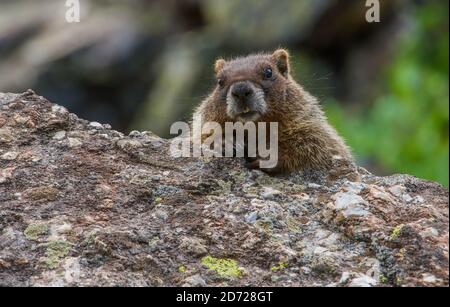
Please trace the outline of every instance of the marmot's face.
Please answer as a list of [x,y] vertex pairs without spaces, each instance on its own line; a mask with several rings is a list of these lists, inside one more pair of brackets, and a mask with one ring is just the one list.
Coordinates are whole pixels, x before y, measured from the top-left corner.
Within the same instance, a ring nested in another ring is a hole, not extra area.
[[232,60],[227,62],[222,59],[218,60],[215,65],[215,69],[217,76],[217,84],[214,94],[214,101],[218,103],[218,108],[223,108],[226,113],[231,119],[243,122],[256,121],[266,113],[274,106],[284,101],[286,84],[288,73],[288,53],[284,50],[277,50],[271,55],[252,55],[245,57]]

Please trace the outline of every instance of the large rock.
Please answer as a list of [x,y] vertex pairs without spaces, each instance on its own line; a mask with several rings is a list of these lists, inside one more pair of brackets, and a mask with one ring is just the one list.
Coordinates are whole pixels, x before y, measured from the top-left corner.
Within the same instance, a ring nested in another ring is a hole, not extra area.
[[246,286],[427,286],[448,285],[448,191],[438,184],[406,175],[377,177],[359,168],[335,161],[339,167],[327,178],[312,176],[271,177],[261,172],[246,170],[239,159],[218,159],[172,158],[168,153],[170,143],[148,132],[134,132],[127,136],[110,129],[109,125],[89,123],[29,91],[23,94],[0,94],[0,286],[95,286],[123,285],[134,286],[215,285]]

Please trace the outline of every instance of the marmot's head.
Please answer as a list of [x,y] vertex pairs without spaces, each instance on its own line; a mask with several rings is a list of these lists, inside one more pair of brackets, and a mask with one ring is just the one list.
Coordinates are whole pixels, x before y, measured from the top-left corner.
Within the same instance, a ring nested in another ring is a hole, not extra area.
[[215,69],[217,80],[217,84],[213,94],[214,102],[220,104],[216,107],[223,110],[231,119],[243,122],[252,121],[256,121],[263,115],[270,110],[272,105],[279,104],[285,100],[285,95],[288,77],[289,77],[289,55],[287,51],[283,49],[278,49],[272,54],[256,54],[227,61],[223,59],[218,59],[215,64]]

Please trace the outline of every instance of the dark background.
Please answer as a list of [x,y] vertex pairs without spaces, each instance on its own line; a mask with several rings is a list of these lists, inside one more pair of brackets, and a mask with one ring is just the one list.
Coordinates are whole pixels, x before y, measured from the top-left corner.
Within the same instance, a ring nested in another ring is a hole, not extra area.
[[94,1],[80,0],[82,12],[81,23],[69,25],[65,20],[65,1],[55,0],[27,1],[0,0],[0,92],[19,92],[30,88],[84,118],[110,124],[116,129],[125,132],[135,129],[152,131],[167,138],[170,125],[177,120],[189,120],[193,109],[214,85],[212,66],[217,56],[230,57],[258,51],[271,51],[280,46],[291,50],[294,76],[308,90],[319,98],[330,120],[347,140],[361,164],[377,174],[403,172],[438,181],[448,186],[448,120],[449,110],[448,87],[448,1],[381,0],[381,23],[367,23],[365,0],[276,0],[145,1],[141,0],[117,1]]

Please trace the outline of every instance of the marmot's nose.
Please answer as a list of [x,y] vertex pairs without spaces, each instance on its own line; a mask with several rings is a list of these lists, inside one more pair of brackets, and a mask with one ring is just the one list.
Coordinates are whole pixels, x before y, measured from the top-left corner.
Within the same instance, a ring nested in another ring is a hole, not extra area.
[[253,95],[253,89],[249,86],[247,82],[239,82],[235,84],[234,83],[232,90],[231,94],[232,94],[234,98],[240,101],[245,101]]

